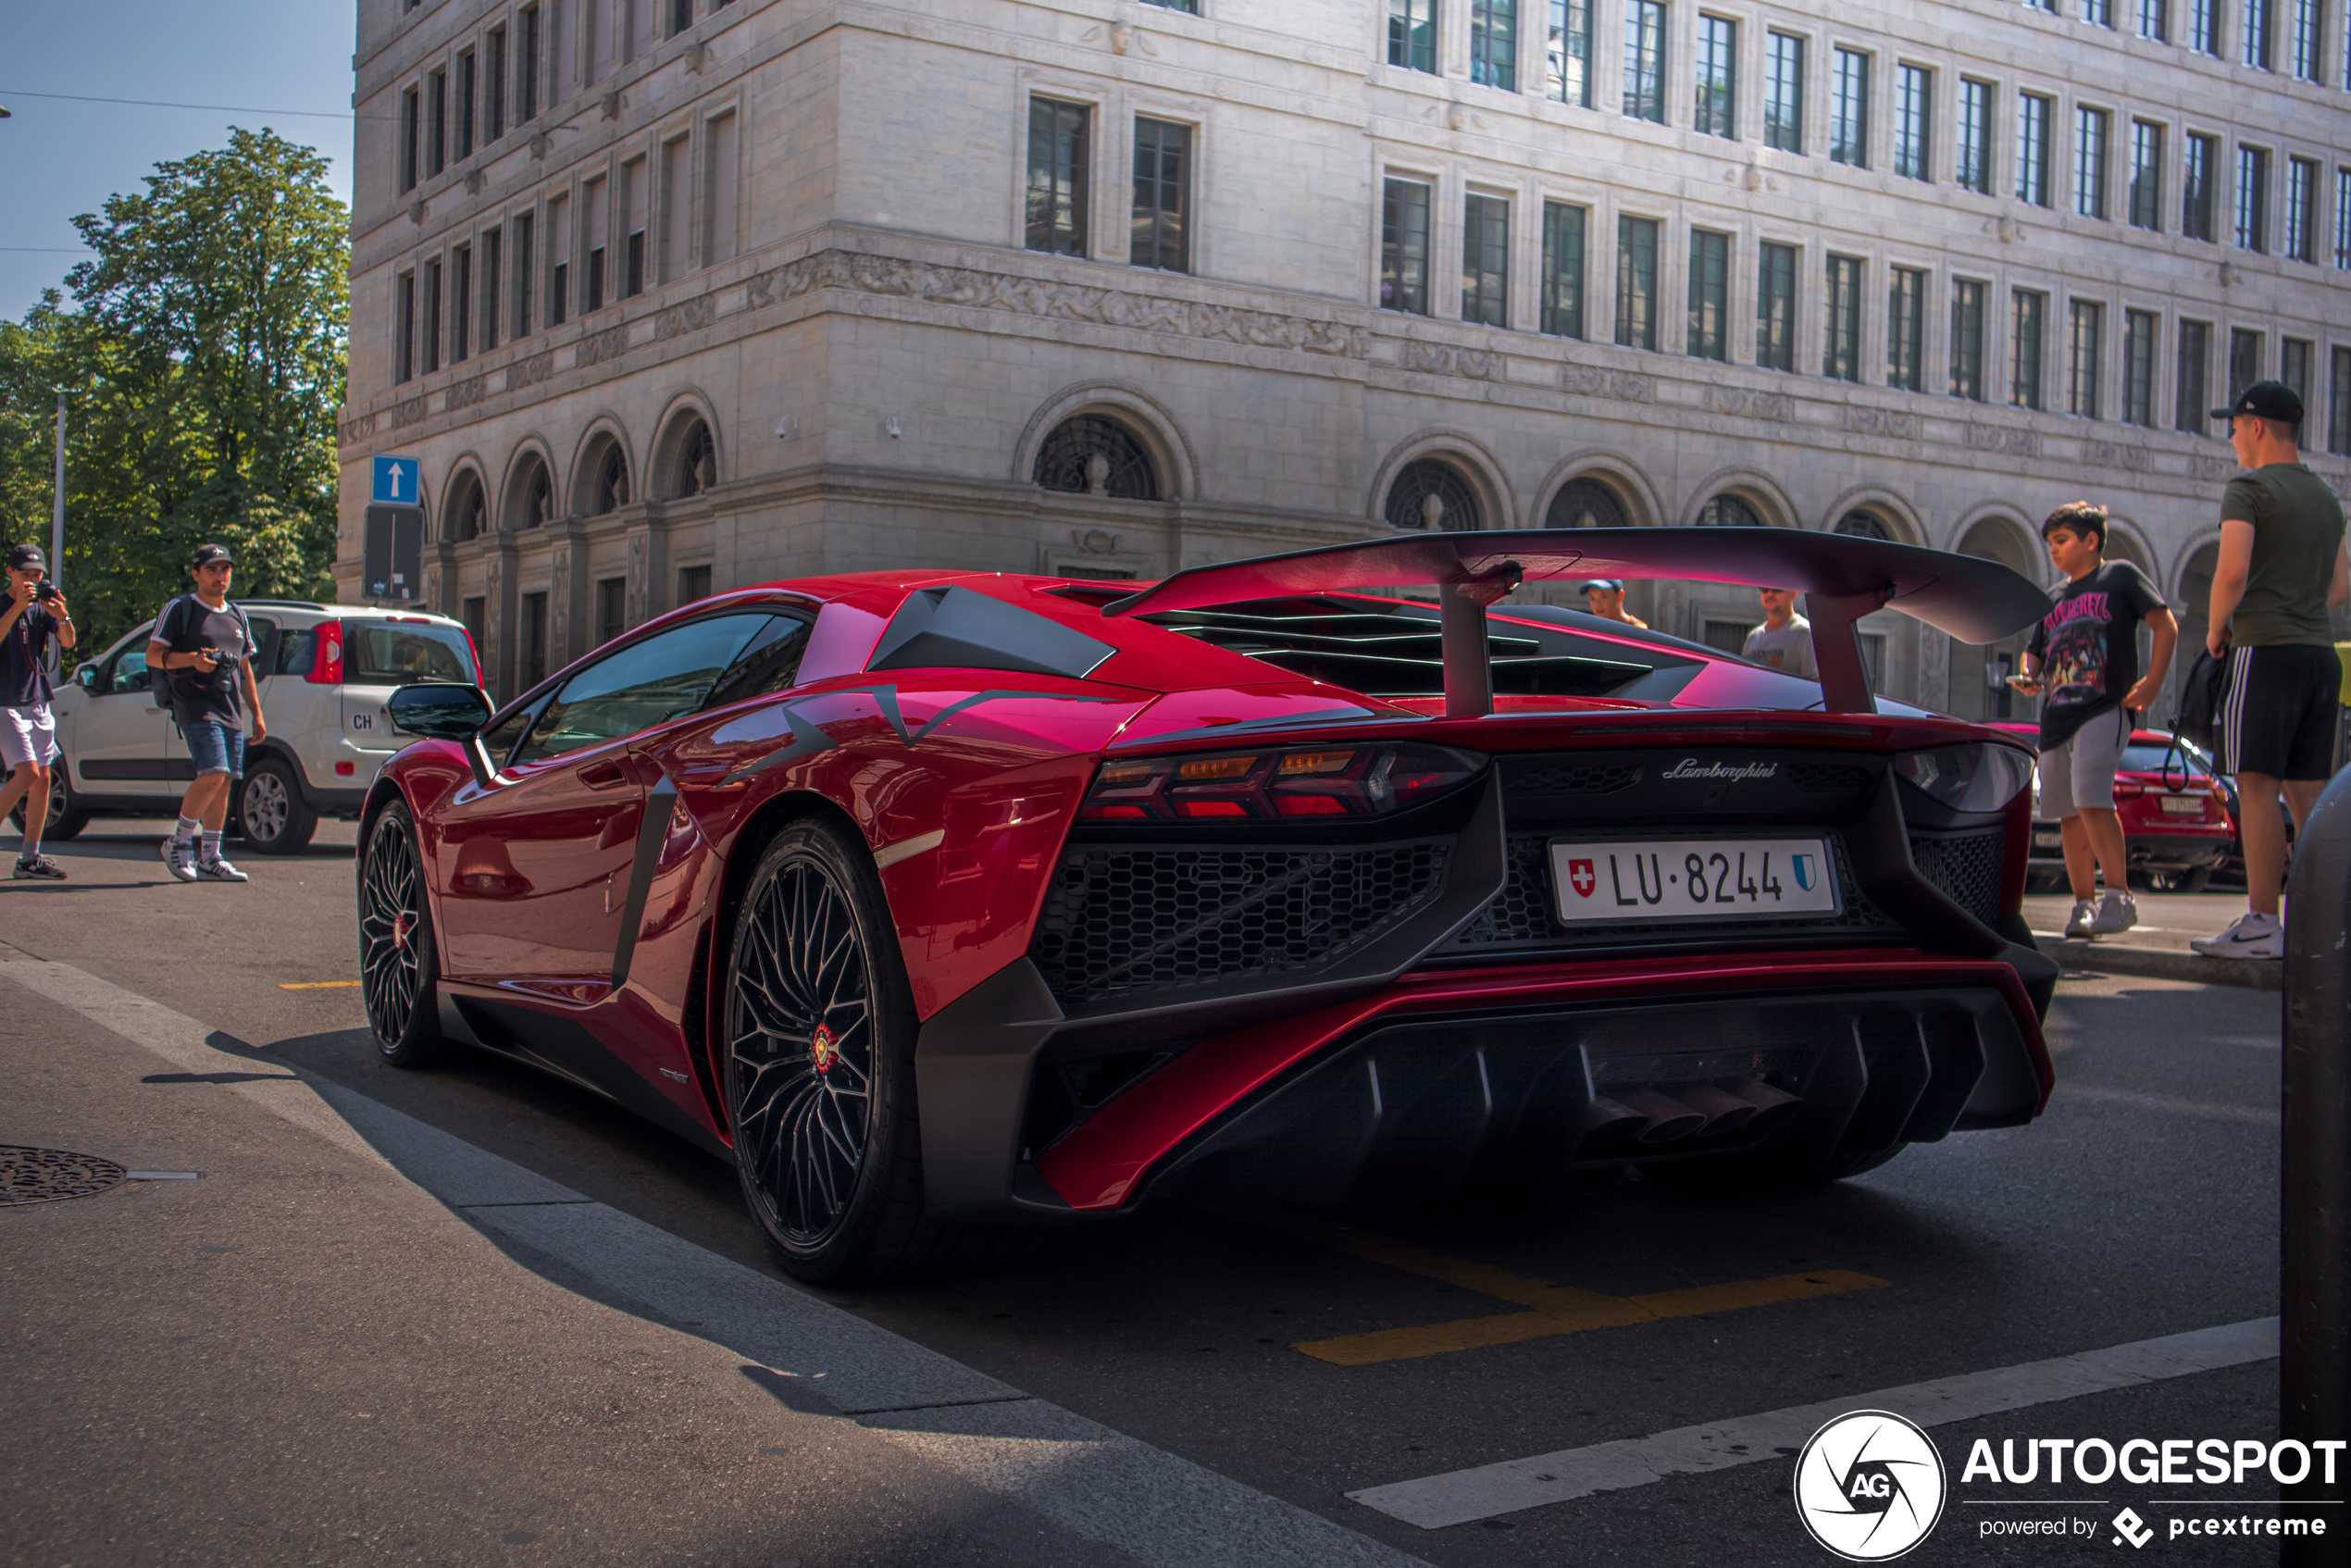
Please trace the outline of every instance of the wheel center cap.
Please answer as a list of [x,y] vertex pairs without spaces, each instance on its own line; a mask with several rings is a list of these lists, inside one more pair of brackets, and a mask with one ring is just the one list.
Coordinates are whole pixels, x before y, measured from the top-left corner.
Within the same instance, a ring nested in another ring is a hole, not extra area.
[[811,1046],[815,1066],[819,1073],[827,1073],[839,1055],[835,1039],[828,1027],[819,1024],[812,1034]]
[[392,928],[392,939],[395,951],[405,952],[408,944],[407,940],[410,928],[408,917],[404,915],[395,916]]

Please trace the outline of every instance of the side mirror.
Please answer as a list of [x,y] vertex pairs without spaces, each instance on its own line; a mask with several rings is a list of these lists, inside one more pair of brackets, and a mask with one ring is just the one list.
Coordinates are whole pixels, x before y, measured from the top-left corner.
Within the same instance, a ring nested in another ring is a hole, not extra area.
[[392,695],[387,704],[387,715],[396,729],[425,738],[462,741],[473,739],[492,714],[486,697],[476,688],[462,685],[428,683],[403,687]]
[[87,691],[95,691],[100,666],[96,661],[82,663],[76,670],[73,677],[74,683]]

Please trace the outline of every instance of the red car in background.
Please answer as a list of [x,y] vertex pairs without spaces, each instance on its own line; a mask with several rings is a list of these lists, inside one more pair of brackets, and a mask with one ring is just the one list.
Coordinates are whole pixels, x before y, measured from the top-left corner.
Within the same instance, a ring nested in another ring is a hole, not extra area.
[[[2207,752],[2164,731],[2134,729],[2117,767],[2115,795],[2132,877],[2157,891],[2200,892],[2233,850],[2236,835],[2232,801]],[[2066,886],[2059,821],[2040,815],[2037,770],[2034,785],[2034,816],[2028,872],[2028,892],[2054,892]],[[1992,727],[2032,739],[2038,734],[2036,725],[1997,724]]]

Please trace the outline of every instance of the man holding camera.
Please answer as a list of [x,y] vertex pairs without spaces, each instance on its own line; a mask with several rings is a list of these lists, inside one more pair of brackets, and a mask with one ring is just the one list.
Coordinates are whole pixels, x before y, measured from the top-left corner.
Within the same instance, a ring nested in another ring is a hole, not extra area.
[[254,740],[267,737],[251,663],[257,647],[243,612],[227,602],[234,566],[228,549],[216,543],[200,546],[190,564],[195,590],[170,602],[160,614],[147,648],[148,667],[168,681],[173,714],[195,766],[196,777],[184,796],[175,831],[161,846],[161,858],[175,879],[244,882],[249,877],[221,857],[220,841],[234,779],[241,775],[246,740],[241,708],[251,708]]
[[44,556],[36,545],[13,546],[7,556],[6,597],[0,601],[0,756],[10,772],[5,786],[0,786],[0,816],[5,816],[21,797],[26,807],[23,843],[12,875],[15,879],[64,880],[67,873],[39,852],[49,804],[48,767],[59,755],[50,703],[53,692],[43,659],[50,639],[69,650],[77,639],[62,593],[46,579]]

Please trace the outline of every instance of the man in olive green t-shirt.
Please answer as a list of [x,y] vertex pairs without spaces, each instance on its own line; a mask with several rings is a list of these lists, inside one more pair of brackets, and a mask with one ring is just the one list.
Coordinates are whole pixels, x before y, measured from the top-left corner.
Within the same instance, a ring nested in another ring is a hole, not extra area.
[[2305,405],[2292,388],[2275,380],[2254,383],[2212,417],[2232,419],[2231,441],[2244,472],[2231,482],[2224,495],[2220,555],[2209,599],[2208,651],[2231,664],[2220,740],[2221,765],[2235,776],[2250,909],[2221,933],[2190,945],[2213,956],[2282,960],[2284,953],[2280,896],[2286,857],[2281,790],[2298,828],[2306,822],[2330,773],[2343,677],[2329,613],[2351,593],[2351,562],[2345,559],[2345,515],[2337,495],[2299,461],[2298,439]]

